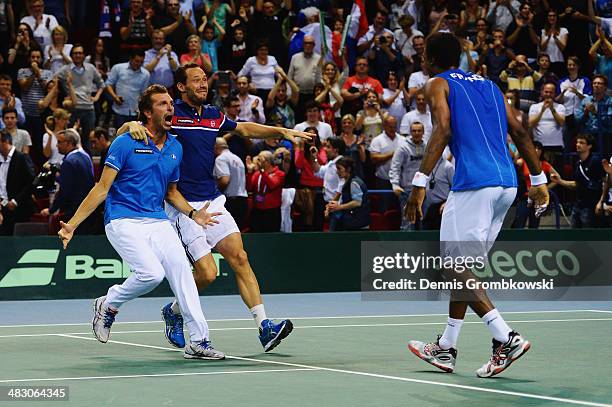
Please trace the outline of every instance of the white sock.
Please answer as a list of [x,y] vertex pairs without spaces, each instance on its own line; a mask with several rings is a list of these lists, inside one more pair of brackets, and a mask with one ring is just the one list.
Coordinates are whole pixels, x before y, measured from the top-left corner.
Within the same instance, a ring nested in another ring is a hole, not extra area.
[[171,307],[172,312],[175,314],[179,315],[181,314],[180,307],[176,299],[175,299],[172,304]]
[[263,304],[259,304],[249,309],[255,321],[256,325],[259,329],[263,320],[267,319],[265,309]]
[[455,319],[449,317],[447,321],[447,325],[442,336],[440,338],[438,342],[439,346],[443,349],[456,348],[458,337],[462,326],[464,321],[461,319]]
[[497,309],[493,309],[483,316],[482,319],[485,324],[490,331],[493,337],[500,342],[505,343],[509,340],[509,334],[512,330],[506,323],[503,318],[500,314]]

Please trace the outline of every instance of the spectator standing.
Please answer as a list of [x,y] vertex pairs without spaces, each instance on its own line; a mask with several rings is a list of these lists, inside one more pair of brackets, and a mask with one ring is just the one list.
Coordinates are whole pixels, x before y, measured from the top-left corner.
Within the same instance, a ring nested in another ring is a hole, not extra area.
[[[56,136],[59,153],[65,156],[60,168],[59,185],[59,190],[50,208],[41,210],[41,214],[45,216],[60,213],[62,214],[61,219],[65,222],[71,219],[81,203],[94,185],[93,165],[90,157],[79,150],[80,137],[77,131],[73,129],[58,132]],[[95,217],[91,217],[79,226],[80,234],[91,234],[94,228],[98,226],[95,222],[101,220]]]
[[[424,124],[415,121],[411,126],[410,137],[400,141],[390,160],[389,173],[389,180],[393,191],[399,200],[402,213],[412,190],[412,180],[419,168],[424,154],[426,144],[423,139],[424,133]],[[417,224],[410,224],[404,216],[401,216],[401,230],[416,230]]]
[[201,43],[200,37],[194,34],[189,36],[186,41],[187,47],[187,52],[180,56],[180,61],[181,65],[185,65],[190,63],[194,63],[196,64],[209,75],[212,75],[212,67],[211,60],[209,55],[202,52]]
[[245,225],[245,219],[248,209],[245,172],[245,166],[241,159],[230,151],[227,143],[224,138],[217,138],[215,146],[215,165],[213,170],[213,174],[217,181],[217,184],[220,190],[226,197],[225,207],[236,221],[237,225],[240,230],[244,229]]
[[401,28],[394,31],[395,44],[397,48],[401,53],[404,60],[405,65],[413,64],[412,56],[416,53],[413,46],[413,38],[417,36],[423,36],[422,32],[412,28],[415,20],[413,16],[407,14],[401,16],[398,21]]
[[104,39],[101,37],[96,37],[92,43],[89,55],[86,56],[84,62],[94,65],[98,71],[103,81],[107,79],[108,72],[111,68],[110,60],[107,54],[106,45]]
[[[266,103],[266,108],[269,112],[268,117],[270,121],[274,123],[278,122],[282,123],[283,127],[289,128],[293,128],[296,123],[295,110],[299,100],[300,96],[298,85],[286,75],[280,66],[277,67],[278,78],[276,83],[269,94]],[[291,90],[291,98],[288,97],[288,85]]]
[[412,110],[404,115],[401,121],[400,130],[399,130],[402,135],[410,135],[412,132],[412,124],[419,121],[424,127],[423,139],[426,144],[429,139],[433,129],[431,114],[425,98],[425,94],[422,92],[418,92],[415,98],[416,102],[416,109]]
[[238,25],[233,28],[233,32],[231,36],[226,36],[226,39],[220,51],[220,66],[235,73],[239,72],[246,62],[248,57],[246,35],[246,28],[242,25]]
[[[15,109],[17,113],[17,119],[19,124],[25,124],[26,119],[21,100],[13,94],[12,85],[12,80],[10,76],[5,74],[0,74],[0,111],[3,109]],[[0,130],[4,127],[3,121],[0,119]]]
[[358,53],[367,56],[367,51],[375,46],[375,40],[380,36],[384,34],[389,34],[393,37],[393,32],[385,28],[387,23],[387,13],[381,11],[377,11],[373,21],[373,24],[369,26],[368,30],[362,37],[358,39],[357,46]]
[[26,158],[26,155],[18,151],[12,144],[12,136],[7,132],[0,132],[0,199],[1,203],[0,216],[0,235],[12,235],[15,222],[28,222],[31,216],[34,212],[34,203],[31,198],[32,192],[32,183],[34,179],[34,173]]
[[592,87],[589,77],[579,75],[580,63],[579,59],[574,56],[567,57],[567,66],[568,76],[561,78],[558,84],[556,101],[564,105],[566,113],[566,122],[567,130],[566,141],[570,140],[578,133],[574,116],[584,98],[592,93]]
[[326,151],[321,146],[321,142],[316,127],[308,127],[302,131],[313,134],[312,141],[301,141],[295,146],[294,163],[296,168],[300,170],[299,183],[299,187],[296,192],[295,204],[302,215],[302,225],[305,231],[322,230],[323,222],[323,178],[316,175],[316,170],[319,166],[327,163]]
[[[320,63],[321,55],[314,52],[315,40],[313,36],[307,35],[303,37],[303,51],[292,55],[287,76],[297,84],[300,94],[300,99],[304,102],[314,99],[314,85],[321,82],[321,68]],[[296,112],[297,120],[302,120],[304,117],[304,108],[299,108],[305,104],[301,103]]]
[[355,175],[354,169],[355,165],[354,161],[348,157],[343,157],[336,163],[338,176],[345,181],[344,182],[339,200],[330,202],[326,207],[325,213],[329,218],[329,223],[330,231],[340,231],[366,229],[370,223],[370,208],[367,188],[365,183],[362,179]]
[[149,84],[158,84],[164,86],[170,90],[174,84],[174,73],[178,68],[178,56],[172,50],[172,46],[165,41],[165,35],[163,31],[159,29],[155,29],[152,34],[152,47],[145,52],[144,67],[150,74]]
[[264,151],[254,159],[252,164],[247,162],[248,176],[249,178],[248,189],[253,192],[254,198],[253,209],[251,213],[251,231],[260,233],[269,232],[280,232],[281,216],[282,190],[284,185],[285,173],[280,170],[273,162],[273,154],[268,151]]
[[336,164],[339,160],[343,158],[345,151],[345,145],[341,138],[332,137],[325,145],[325,149],[327,158],[327,163],[323,165],[315,164],[315,169],[318,167],[315,174],[318,177],[323,178],[323,198],[326,204],[334,200],[338,200],[344,181],[338,176]]
[[44,0],[32,0],[29,4],[28,10],[29,14],[21,19],[20,23],[25,23],[30,27],[34,35],[33,38],[38,44],[42,48],[52,43],[51,36],[52,31],[59,25],[54,15],[44,14]]
[[43,148],[42,152],[44,156],[48,161],[49,164],[61,165],[64,157],[62,153],[59,152],[57,145],[57,135],[61,132],[66,131],[71,115],[66,109],[59,108],[54,111],[52,116],[46,119],[45,129],[46,131],[42,139],[42,144]]
[[40,50],[33,47],[30,51],[28,68],[21,68],[18,72],[18,82],[21,89],[23,108],[26,118],[24,127],[32,137],[33,145],[33,158],[37,164],[40,160],[41,152],[40,148],[43,129],[38,103],[46,94],[47,83],[52,77],[51,72],[42,68],[42,54]]
[[400,51],[396,49],[394,42],[394,38],[393,34],[389,32],[382,33],[382,35],[375,37],[374,46],[368,50],[367,56],[370,62],[372,76],[382,82],[386,78],[389,71],[404,73],[404,67],[403,58]]
[[68,35],[65,29],[61,26],[56,26],[52,32],[52,43],[46,46],[44,50],[44,68],[49,70],[54,74],[60,70],[63,67],[72,63],[72,61],[69,55],[73,45],[67,43]]
[[153,18],[153,28],[161,29],[164,33],[166,37],[166,42],[173,45],[177,54],[181,55],[188,52],[187,45],[187,40],[190,35],[196,35],[196,29],[191,19],[192,12],[188,11],[183,15],[180,11],[180,4],[179,0],[168,0],[166,4],[166,13],[156,14]]
[[[334,119],[335,125],[331,123],[333,128],[337,131],[340,127],[341,109],[344,103],[344,100],[341,94],[341,88],[348,76],[348,63],[344,63],[344,70],[340,73],[337,66],[334,62],[326,62],[323,66],[323,74],[321,79],[323,86],[324,84],[323,94],[327,93],[329,103],[334,113]],[[315,101],[320,102],[315,99]]]
[[467,0],[465,3],[465,9],[460,11],[460,21],[459,28],[469,37],[475,36],[478,30],[477,29],[476,24],[478,20],[486,16],[486,9],[479,5],[479,0]]
[[138,101],[140,96],[148,86],[150,75],[148,71],[142,66],[144,61],[144,52],[138,49],[131,54],[129,62],[114,65],[106,82],[106,89],[114,101],[113,108],[115,115],[115,128],[118,129],[126,122],[136,120],[138,113]]
[[[392,116],[388,115],[383,119],[383,127],[384,131],[373,139],[369,147],[370,155],[371,160],[375,167],[375,174],[374,185],[376,189],[385,190],[392,190],[389,173],[393,156],[400,144],[401,140],[396,131],[397,125],[396,119]],[[381,212],[387,211],[391,204],[390,195],[384,194],[381,200]]]
[[383,94],[383,88],[380,82],[376,79],[369,76],[369,64],[367,58],[360,57],[356,59],[355,71],[355,75],[348,78],[343,84],[341,94],[344,100],[343,111],[345,113],[356,114],[362,108],[364,100],[368,91],[372,90],[378,95]]
[[424,45],[425,41],[423,35],[415,35],[412,39],[412,46],[414,50],[413,54],[407,62],[405,72],[405,76],[409,76],[411,73],[421,71],[422,69],[422,64],[424,61]]
[[209,56],[212,67],[211,71],[216,73],[219,69],[219,63],[218,52],[222,40],[226,33],[224,29],[214,17],[210,24],[203,23],[198,30],[202,37],[201,44],[201,49],[203,53]]
[[606,76],[602,75],[594,75],[592,85],[592,96],[586,96],[581,102],[580,108],[575,112],[575,118],[581,134],[588,134],[592,136],[599,145],[601,151],[606,157],[610,155],[612,151],[612,96],[607,94],[608,84],[608,80]]
[[206,17],[213,24],[215,36],[221,36],[225,35],[225,31],[227,16],[236,14],[235,6],[233,1],[229,4],[225,3],[220,0],[204,0],[204,9]]
[[429,74],[422,70],[420,70],[410,74],[408,81],[408,98],[407,102],[410,103],[411,110],[416,107],[416,102],[414,98],[418,92],[424,90],[425,85],[429,79]]
[[256,94],[263,100],[267,100],[267,95],[273,87],[275,83],[275,78],[276,68],[279,64],[274,56],[269,55],[268,43],[265,41],[259,41],[256,48],[256,56],[249,57],[240,71],[239,70],[238,76],[249,76],[252,84],[256,90]]
[[356,118],[348,113],[347,115],[343,116],[341,120],[341,130],[340,137],[343,141],[345,146],[345,151],[344,155],[353,159],[354,163],[354,170],[356,175],[365,180],[364,169],[364,165],[367,158],[365,140],[364,136],[357,137],[354,132]]
[[[96,67],[89,63],[84,62],[85,55],[84,47],[79,44],[75,44],[71,51],[72,64],[62,68],[56,75],[59,79],[66,94],[70,94],[69,83],[71,81],[76,98],[75,106],[72,115],[72,124],[78,120],[81,126],[83,133],[88,135],[91,130],[95,127],[95,111],[94,104],[99,100],[101,95],[104,90],[104,83],[101,76]],[[82,143],[85,150],[89,152],[89,140],[84,138]]]
[[153,10],[149,8],[146,12],[143,7],[143,0],[130,0],[130,5],[129,12],[122,13],[119,32],[121,40],[120,45],[120,61],[125,61],[134,51],[138,50],[145,51],[150,45],[150,41],[153,30],[152,18],[153,16]]
[[238,92],[237,96],[241,106],[238,118],[243,121],[253,122],[262,124],[266,122],[266,119],[263,108],[264,108],[262,99],[258,96],[249,93],[249,79],[245,76],[239,76],[236,82]]
[[507,83],[507,90],[518,90],[520,94],[521,105],[520,108],[525,111],[528,111],[530,106],[537,101],[537,92],[535,86],[536,82],[541,78],[539,73],[531,68],[527,62],[527,57],[524,55],[517,55],[514,61],[509,64],[508,69],[501,72],[500,77],[501,82]]
[[17,127],[18,119],[17,120],[18,114],[16,109],[6,107],[1,110],[2,115],[2,119],[5,125],[3,131],[11,135],[12,139],[12,143],[16,150],[28,155],[32,143],[30,135],[26,130],[20,129]]
[[399,130],[399,125],[403,117],[406,113],[406,102],[408,93],[405,87],[405,79],[403,78],[400,80],[397,73],[394,71],[389,71],[386,82],[387,86],[383,91],[382,100],[383,106],[391,116],[395,117],[398,126],[397,130]]
[[513,49],[515,53],[524,55],[528,58],[528,62],[534,62],[537,56],[537,49],[539,41],[538,35],[533,25],[534,14],[532,12],[530,4],[526,2],[520,6],[519,12],[506,30],[507,44]]
[[599,201],[602,194],[602,182],[604,173],[602,163],[601,156],[592,153],[593,143],[592,137],[587,135],[578,135],[576,138],[576,149],[579,159],[574,168],[574,181],[568,181],[563,179],[558,175],[552,174],[550,179],[565,188],[571,189],[576,191],[576,201],[573,208],[571,217],[573,228],[586,228],[595,227],[595,209]]
[[544,84],[541,90],[541,102],[531,106],[529,110],[529,116],[528,123],[533,135],[534,139],[542,144],[544,153],[544,159],[560,169],[563,164],[561,160],[564,146],[563,129],[566,119],[566,111],[564,106],[554,102],[555,89],[554,84]]
[[34,39],[32,29],[26,23],[19,23],[17,30],[17,34],[11,49],[9,47],[7,61],[10,74],[14,79],[20,69],[30,66],[30,50],[35,49],[40,50],[42,56],[42,49]]
[[94,176],[96,183],[100,179],[104,163],[105,163],[109,148],[111,144],[109,134],[104,128],[98,127],[91,131],[89,135],[89,139],[92,152],[100,157],[99,161],[98,161],[101,165],[98,166],[97,171],[94,167]]
[[332,128],[330,124],[320,121],[320,113],[318,104],[314,101],[305,102],[306,117],[305,121],[297,124],[293,129],[300,131],[307,131],[307,128],[313,127],[317,129],[318,140],[319,139],[324,142],[333,136]]
[[556,87],[559,81],[559,77],[555,73],[550,70],[551,65],[550,58],[547,54],[542,53],[538,55],[538,71],[540,78],[536,83],[536,89],[541,89],[542,85],[548,83],[553,83]]
[[[609,84],[612,79],[612,44],[600,27],[597,27],[596,31],[598,38],[593,44],[589,51],[589,56],[595,67],[595,73],[606,75]],[[600,49],[600,53],[596,52]]]
[[496,84],[501,85],[500,76],[501,73],[515,57],[514,53],[510,49],[506,47],[504,31],[499,30],[495,30],[492,32],[493,42],[486,47],[481,55],[480,54],[479,61],[483,67],[486,67],[486,76]]
[[539,49],[548,55],[550,59],[551,65],[550,69],[558,76],[562,76],[565,70],[565,66],[563,53],[567,45],[568,31],[565,27],[559,27],[558,22],[558,16],[555,10],[550,9],[547,13],[547,20],[541,33]]
[[358,112],[356,119],[355,128],[360,131],[365,135],[366,146],[370,147],[370,144],[374,138],[382,133],[383,129],[383,123],[387,114],[381,107],[378,94],[372,90],[368,90],[363,105],[363,109]]

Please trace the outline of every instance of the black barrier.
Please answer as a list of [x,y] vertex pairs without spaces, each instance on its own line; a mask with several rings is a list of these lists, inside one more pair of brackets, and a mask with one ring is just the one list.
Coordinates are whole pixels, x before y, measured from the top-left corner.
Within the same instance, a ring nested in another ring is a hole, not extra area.
[[[360,269],[361,242],[374,241],[403,241],[408,245],[413,241],[438,241],[438,232],[345,232],[341,233],[250,234],[243,235],[246,250],[259,281],[262,293],[290,293],[359,291],[361,287]],[[62,250],[58,239],[54,237],[0,237],[0,300],[64,299],[91,298],[104,294],[111,285],[121,283],[129,273],[129,269],[112,248],[104,236],[76,236],[67,251]],[[502,231],[500,240],[520,241],[610,241],[612,230],[559,230],[523,231],[512,230]],[[216,281],[206,289],[205,295],[237,294],[235,278],[228,264],[220,255],[215,254],[220,273]],[[165,296],[172,295],[166,282],[147,295],[152,296]]]

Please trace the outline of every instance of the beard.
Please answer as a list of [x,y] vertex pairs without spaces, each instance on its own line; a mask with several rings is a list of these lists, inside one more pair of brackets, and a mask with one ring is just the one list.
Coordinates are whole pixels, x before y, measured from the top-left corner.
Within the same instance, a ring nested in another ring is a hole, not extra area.
[[206,100],[206,95],[205,97],[201,97],[196,94],[196,92],[191,89],[187,89],[186,94],[187,98],[193,103],[199,105],[200,105],[204,104]]

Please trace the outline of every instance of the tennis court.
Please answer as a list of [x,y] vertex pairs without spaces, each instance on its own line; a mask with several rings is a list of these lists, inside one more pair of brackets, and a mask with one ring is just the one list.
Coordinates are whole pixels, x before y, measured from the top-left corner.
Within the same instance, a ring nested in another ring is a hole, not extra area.
[[29,402],[35,405],[148,406],[179,405],[196,402],[212,405],[268,406],[272,404],[335,406],[435,406],[443,405],[550,406],[573,405],[602,406],[612,402],[612,389],[608,365],[612,353],[606,345],[612,335],[612,304],[603,302],[531,302],[498,304],[511,326],[532,341],[532,351],[496,379],[478,379],[473,372],[489,358],[491,346],[488,331],[474,314],[467,318],[460,338],[458,363],[454,375],[440,372],[414,357],[406,348],[408,339],[432,339],[444,328],[446,303],[440,302],[363,302],[358,293],[266,295],[268,314],[278,317],[292,317],[295,331],[272,353],[264,354],[257,340],[253,320],[246,318],[239,296],[202,297],[202,302],[211,326],[214,345],[228,355],[226,361],[199,361],[182,359],[182,350],[173,348],[166,342],[157,315],[164,298],[144,298],[125,305],[114,326],[110,343],[101,344],[92,337],[89,321],[90,302],[83,300],[4,302],[0,325],[2,360],[0,367],[0,386],[69,386],[69,402]]

